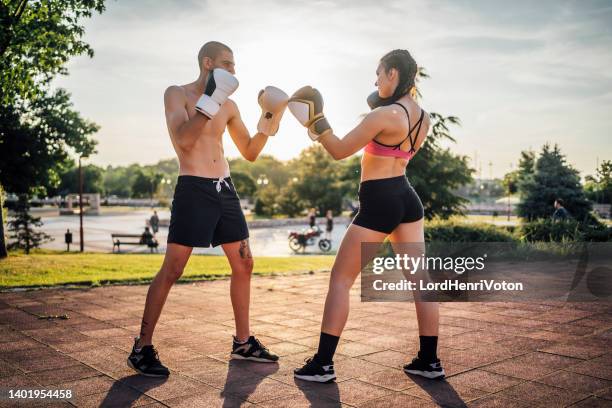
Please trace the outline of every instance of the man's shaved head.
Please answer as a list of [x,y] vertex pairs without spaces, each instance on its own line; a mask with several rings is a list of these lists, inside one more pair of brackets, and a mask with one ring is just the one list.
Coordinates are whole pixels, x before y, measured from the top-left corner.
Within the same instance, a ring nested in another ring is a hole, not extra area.
[[220,42],[215,41],[211,41],[204,44],[199,51],[198,56],[198,64],[201,70],[204,57],[208,57],[213,60],[223,51],[226,51],[230,53],[234,52],[226,45]]

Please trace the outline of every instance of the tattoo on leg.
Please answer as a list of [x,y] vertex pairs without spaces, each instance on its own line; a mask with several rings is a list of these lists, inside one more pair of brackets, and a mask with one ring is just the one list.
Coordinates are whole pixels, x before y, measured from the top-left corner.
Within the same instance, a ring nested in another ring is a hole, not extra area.
[[143,318],[141,325],[140,338],[144,337],[145,335],[146,328],[148,325],[148,324]]
[[248,239],[247,239],[240,242],[239,253],[242,259],[248,259],[252,258],[252,257],[249,245]]

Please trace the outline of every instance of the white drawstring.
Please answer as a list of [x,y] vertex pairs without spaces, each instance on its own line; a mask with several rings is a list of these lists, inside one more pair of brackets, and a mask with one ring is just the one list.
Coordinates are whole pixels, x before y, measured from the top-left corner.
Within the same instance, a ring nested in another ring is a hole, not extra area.
[[213,180],[213,183],[217,184],[216,185],[216,189],[218,193],[221,191],[221,185],[222,181],[227,187],[227,188],[231,190],[231,188],[227,181],[221,177],[217,180]]

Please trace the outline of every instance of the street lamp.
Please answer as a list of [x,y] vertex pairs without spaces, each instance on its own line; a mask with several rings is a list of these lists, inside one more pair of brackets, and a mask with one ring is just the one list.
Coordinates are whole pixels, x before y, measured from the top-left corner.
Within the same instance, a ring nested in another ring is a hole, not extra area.
[[[511,214],[510,207],[510,191],[507,191],[507,220],[509,223],[510,219],[510,212]],[[510,163],[510,172],[514,171],[513,170],[513,163]]]
[[162,183],[167,184],[165,185],[170,186],[172,182],[173,181],[169,178],[164,178],[162,181]]
[[260,175],[257,180],[257,184],[260,185],[267,185],[269,182],[268,178],[264,175]]
[[87,158],[87,155],[80,155],[79,158],[79,220],[80,226],[79,230],[80,242],[80,252],[84,252],[84,242],[83,219],[83,177],[81,159],[83,158]]

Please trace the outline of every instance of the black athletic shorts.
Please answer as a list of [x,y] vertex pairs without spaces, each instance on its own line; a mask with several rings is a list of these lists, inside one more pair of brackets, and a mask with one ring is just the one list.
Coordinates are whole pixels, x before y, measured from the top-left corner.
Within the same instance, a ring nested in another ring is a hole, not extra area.
[[192,247],[203,247],[216,246],[226,243],[247,239],[249,235],[246,221],[242,211],[237,193],[230,177],[220,179],[181,175],[178,179],[172,204],[171,217],[167,242]]
[[359,192],[359,211],[352,223],[375,231],[390,234],[399,224],[419,221],[424,215],[424,210],[420,198],[405,176],[371,180],[360,183]]

